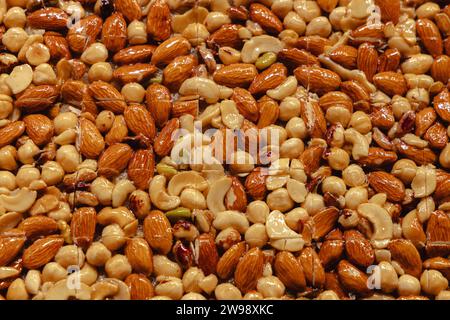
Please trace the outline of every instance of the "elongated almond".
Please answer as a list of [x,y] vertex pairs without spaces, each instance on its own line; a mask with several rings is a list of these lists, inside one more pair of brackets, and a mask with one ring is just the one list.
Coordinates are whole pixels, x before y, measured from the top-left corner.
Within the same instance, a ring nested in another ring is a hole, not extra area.
[[172,102],[170,92],[166,86],[160,84],[154,83],[147,88],[146,95],[146,103],[147,107],[151,114],[157,126],[160,128],[164,126],[168,120],[172,109]]
[[293,42],[292,45],[297,48],[306,50],[306,51],[310,52],[314,55],[317,56],[323,53],[324,53],[325,47],[330,46],[332,45],[330,40],[326,38],[315,35],[313,36],[308,36],[300,37]]
[[127,106],[124,112],[125,121],[129,129],[130,130],[137,135],[142,135],[153,141],[156,134],[156,129],[155,122],[151,114],[144,106],[136,104],[131,105]]
[[302,266],[297,260],[292,253],[286,251],[282,251],[277,254],[275,258],[274,265],[274,270],[276,275],[287,288],[298,291],[305,289],[306,283],[305,277]]
[[284,48],[278,53],[277,58],[280,61],[294,68],[298,67],[302,65],[315,65],[319,66],[319,62],[317,57],[305,50],[300,49],[296,48]]
[[324,114],[318,102],[312,100],[308,101],[304,101],[302,100],[300,104],[300,114],[305,124],[309,134],[313,138],[322,138],[325,136],[326,128],[326,122]]
[[378,61],[378,66],[377,70],[379,73],[384,72],[391,71],[395,71],[397,70],[400,63],[401,58],[401,54],[398,49],[394,48],[389,48],[379,56]]
[[258,128],[264,128],[270,125],[275,123],[277,121],[279,114],[279,106],[277,102],[267,96],[265,96],[259,100],[257,104],[258,105],[259,113],[259,117],[257,125]]
[[383,171],[376,171],[368,174],[368,181],[370,185],[376,192],[381,193],[386,193],[389,200],[396,202],[402,201],[405,196],[405,187],[402,181],[397,178],[391,174]]
[[327,69],[322,68],[313,66],[300,66],[294,70],[294,74],[301,85],[318,94],[321,95],[330,91],[332,91],[338,88],[341,82],[339,75],[334,72]]
[[45,216],[33,216],[25,219],[19,224],[18,229],[25,231],[25,236],[29,239],[33,239],[39,236],[45,236],[54,233],[58,230],[58,226],[55,220],[49,217]]
[[395,24],[397,24],[400,16],[400,0],[375,0],[375,6],[376,4],[379,8],[381,15],[381,20],[384,22],[392,21]]
[[244,255],[238,263],[234,275],[235,285],[244,293],[256,288],[256,284],[258,279],[262,276],[264,264],[264,256],[262,252],[259,248],[253,248]]
[[117,52],[113,57],[113,61],[118,64],[130,64],[150,61],[152,55],[156,48],[155,46],[146,44],[144,45],[137,45],[124,48]]
[[248,90],[241,88],[234,88],[231,98],[236,104],[236,106],[241,114],[247,119],[254,122],[258,120],[259,115],[257,103],[254,98]]
[[178,91],[182,83],[187,79],[192,76],[195,67],[197,66],[198,62],[196,57],[192,55],[186,55],[177,57],[164,68],[163,73],[163,84],[173,91]]
[[149,279],[145,275],[133,273],[128,276],[125,280],[125,282],[129,289],[130,293],[130,300],[147,300],[151,299],[154,295],[154,290],[153,285]]
[[401,96],[405,94],[407,90],[407,85],[404,76],[400,73],[389,71],[385,72],[378,73],[373,76],[373,81],[377,88],[390,96],[399,95]]
[[427,236],[426,251],[429,257],[442,256],[447,256],[450,252],[450,220],[449,216],[444,211],[437,210],[432,213],[428,222],[426,232]]
[[71,49],[77,53],[81,53],[90,45],[95,42],[96,38],[100,33],[102,25],[102,19],[95,15],[90,15],[76,22],[69,30],[67,34],[67,40]]
[[83,248],[87,248],[92,242],[94,238],[96,223],[96,212],[94,208],[88,207],[83,207],[75,211],[72,217],[71,224],[71,230],[72,238],[75,244]]
[[81,154],[88,158],[96,158],[104,150],[105,144],[103,137],[99,131],[94,123],[89,120],[84,118],[80,118],[79,121],[79,147]]
[[145,274],[143,275],[150,275],[153,270],[153,257],[152,252],[147,242],[142,238],[138,238],[134,237],[136,238],[129,239],[125,247],[125,254],[134,272]]
[[349,230],[344,232],[345,248],[348,259],[352,263],[366,268],[374,262],[375,258],[375,254],[370,241],[365,238],[359,231],[355,230]]
[[409,274],[415,277],[419,277],[421,273],[422,269],[422,262],[419,253],[416,248],[411,241],[403,239],[396,239],[389,242],[388,248],[391,253],[392,259],[393,260],[400,264],[405,273]]
[[115,113],[123,113],[126,107],[125,100],[121,94],[114,86],[109,83],[100,80],[92,82],[89,86],[89,91],[94,99],[96,100],[96,104],[100,107],[111,111]]
[[444,88],[441,92],[434,97],[433,101],[433,105],[434,109],[440,117],[444,120],[448,122],[450,122],[450,94],[448,89]]
[[154,144],[154,149],[156,154],[161,157],[167,156],[170,152],[175,142],[173,136],[172,136],[179,127],[180,123],[178,118],[173,118],[167,122],[158,135],[155,139]]
[[64,243],[64,239],[60,236],[48,236],[48,237],[36,240],[31,246],[24,250],[22,258],[23,266],[29,269],[38,269],[52,260],[58,251]]
[[171,224],[165,215],[160,211],[156,210],[152,210],[149,215],[145,218],[143,228],[145,240],[148,242],[151,248],[163,254],[166,254],[170,252],[172,245],[172,238],[173,240]]
[[235,24],[224,24],[220,28],[210,35],[207,41],[208,46],[213,49],[217,49],[225,46],[232,47],[237,49],[242,47],[243,40],[239,37],[239,30],[242,26]]
[[45,110],[49,107],[55,102],[58,97],[59,93],[59,89],[55,86],[51,85],[39,85],[41,86],[28,87],[20,96],[15,102],[15,106],[22,109],[25,112],[29,113],[33,113]]
[[226,251],[220,258],[217,265],[217,275],[222,279],[228,279],[232,276],[239,261],[239,260],[245,251],[245,242],[240,242],[235,244]]
[[355,48],[351,46],[347,45],[340,45],[332,50],[329,54],[330,58],[337,63],[348,69],[354,69],[356,66],[357,62],[358,50]]
[[337,266],[337,270],[340,282],[346,290],[364,296],[369,294],[370,290],[367,284],[368,280],[368,276],[364,273],[358,269],[346,260],[341,260]]
[[440,56],[443,52],[443,44],[441,35],[439,30],[435,23],[429,19],[424,18],[416,20],[416,29],[417,33],[421,40],[423,44],[429,53],[434,56]]
[[23,134],[25,130],[25,123],[22,121],[14,121],[1,128],[0,129],[0,147],[2,147],[10,144],[13,142]]
[[38,114],[27,115],[23,120],[26,126],[26,131],[27,135],[31,138],[36,145],[40,146],[49,142],[54,134],[54,129],[53,122],[49,118],[44,115]]
[[155,65],[166,65],[170,63],[174,59],[179,56],[186,55],[191,48],[191,46],[188,40],[181,36],[175,36],[168,39],[159,45],[154,52],[151,59],[151,63]]
[[128,21],[131,22],[134,20],[140,20],[142,15],[141,8],[137,0],[116,0],[114,3],[115,7],[118,12],[121,12]]
[[233,88],[236,87],[248,87],[252,82],[258,74],[256,67],[252,64],[237,63],[235,64],[230,64],[221,68],[215,72],[213,78],[216,83]]
[[203,233],[196,238],[194,243],[195,253],[195,259],[199,268],[203,271],[205,275],[216,273],[216,270],[219,258],[216,246],[213,235],[208,233]]
[[412,160],[416,163],[420,165],[431,163],[434,163],[436,160],[436,155],[431,149],[427,148],[420,149],[409,145],[405,143],[399,139],[394,139],[393,142],[397,152],[403,155]]
[[431,126],[427,131],[424,136],[424,139],[429,142],[431,147],[439,149],[442,149],[447,145],[448,141],[448,136],[446,131],[446,127],[445,127],[439,122],[437,122]]
[[252,3],[250,6],[249,15],[250,19],[259,24],[263,29],[269,33],[274,34],[280,33],[283,29],[283,24],[275,14],[268,8],[262,4],[258,3]]
[[317,254],[315,250],[311,246],[303,249],[302,253],[300,255],[297,259],[301,263],[306,280],[308,284],[315,288],[318,287],[322,287],[325,283],[325,271]]
[[344,243],[342,232],[338,229],[334,229],[326,235],[325,240],[322,244],[318,255],[323,266],[327,269],[333,268],[335,265],[341,258],[344,252]]
[[37,29],[54,30],[62,30],[67,28],[68,20],[68,15],[61,9],[53,7],[47,7],[49,8],[44,8],[33,12],[27,16],[27,20],[30,27]]
[[132,156],[128,165],[127,173],[129,178],[133,181],[136,187],[143,190],[147,190],[149,186],[149,183],[154,174],[155,161],[153,151],[150,149],[145,150],[141,149],[134,152]]
[[98,161],[98,171],[99,175],[103,175],[107,177],[113,177],[119,175],[126,167],[133,154],[133,150],[127,144],[119,143],[115,143],[104,150],[100,157]]
[[335,227],[339,216],[339,210],[334,207],[329,207],[321,210],[313,216],[308,219],[305,224],[303,230],[303,234],[305,239],[307,240],[311,239],[318,240],[325,236],[329,232]]
[[253,94],[265,93],[268,90],[275,88],[279,85],[286,79],[287,75],[287,68],[283,64],[279,63],[274,63],[268,68],[256,76],[252,82],[249,88],[249,92]]
[[124,48],[126,44],[127,38],[127,26],[126,22],[121,13],[116,12],[107,18],[104,23],[102,27],[102,31],[101,38],[102,42],[109,51],[116,52]]
[[122,66],[118,68],[113,71],[113,78],[119,80],[124,84],[132,82],[142,82],[149,79],[153,74],[155,74],[158,70],[154,65],[145,63],[136,63],[138,64],[126,65]]
[[356,62],[357,64],[357,68],[365,73],[366,77],[369,81],[372,81],[373,76],[376,74],[378,66],[378,55],[377,51],[374,46],[368,43],[364,43],[359,46],[357,54],[357,58]]
[[168,5],[165,1],[161,0],[155,0],[151,6],[147,16],[147,33],[152,36],[154,40],[159,41],[164,41],[170,37],[171,31],[171,18],[170,9]]
[[0,266],[4,266],[11,262],[15,258],[22,248],[25,243],[26,239],[24,232],[17,230],[10,230],[1,234],[0,236]]
[[46,32],[44,35],[44,43],[48,48],[50,53],[51,59],[59,60],[64,58],[66,59],[70,59],[71,55],[68,42],[65,37],[60,34],[56,32]]

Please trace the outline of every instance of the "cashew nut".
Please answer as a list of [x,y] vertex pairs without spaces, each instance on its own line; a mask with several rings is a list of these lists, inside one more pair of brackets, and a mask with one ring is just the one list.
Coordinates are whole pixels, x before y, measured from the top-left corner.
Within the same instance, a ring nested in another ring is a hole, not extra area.
[[67,300],[72,297],[81,300],[90,300],[91,296],[91,288],[87,285],[81,282],[79,288],[72,288],[69,284],[67,279],[64,279],[57,282],[48,289],[44,294],[45,300]]
[[0,195],[0,207],[4,207],[6,211],[12,211],[22,213],[26,211],[31,208],[36,199],[37,195],[36,191],[29,190],[28,188],[22,188],[14,191],[8,195],[4,194]]
[[128,286],[122,281],[117,279],[111,278],[105,278],[92,285],[92,300],[103,300],[108,297],[109,297],[115,300],[130,300],[130,294]]
[[17,212],[10,212],[0,215],[0,233],[11,229],[15,227],[22,219],[22,214]]
[[192,95],[199,95],[204,98],[207,103],[214,103],[218,101],[220,96],[220,91],[218,85],[213,81],[209,79],[200,77],[193,77],[184,81],[179,90],[179,94],[187,96]]
[[166,186],[166,177],[162,175],[158,175],[153,177],[150,183],[149,190],[151,201],[157,207],[162,210],[168,211],[174,209],[180,205],[180,200],[178,196],[173,195],[169,195],[166,191],[165,184]]
[[386,247],[393,236],[393,223],[391,218],[389,214],[385,209],[378,205],[371,203],[363,203],[358,206],[357,210],[359,214],[370,221],[373,225],[374,231],[371,238],[372,243],[375,248],[381,249]]
[[232,184],[232,179],[228,177],[222,177],[215,181],[211,186],[207,196],[207,206],[213,213],[217,213],[226,210],[224,203],[224,199],[226,195]]
[[202,23],[206,18],[208,14],[208,10],[203,7],[199,6],[187,11],[183,14],[177,14],[172,17],[172,28],[175,33],[182,33],[183,31],[189,24],[198,22]]
[[413,180],[412,179],[411,187],[414,192],[414,198],[420,198],[425,197],[431,195],[435,191],[437,183],[436,180],[436,172],[434,168],[430,166],[422,166],[417,169],[416,174]]
[[121,206],[126,200],[127,199],[129,194],[136,190],[136,188],[131,181],[127,179],[123,179],[123,180],[118,181],[114,187],[112,193],[112,206],[115,207]]
[[221,230],[231,227],[237,230],[239,233],[244,234],[246,230],[247,230],[249,226],[249,222],[246,217],[244,213],[239,212],[237,211],[229,210],[225,211],[217,212],[215,218],[213,222],[213,226],[218,229]]
[[353,144],[352,153],[352,157],[356,160],[360,159],[362,157],[368,156],[369,150],[369,144],[366,138],[366,137],[356,130],[352,128],[350,128],[345,130],[344,134],[345,140]]
[[98,177],[91,183],[90,190],[97,198],[100,203],[101,204],[105,206],[113,204],[112,203],[112,195],[114,187],[114,184],[104,177]]
[[259,35],[261,36],[256,36],[247,41],[244,45],[241,52],[241,58],[244,63],[255,63],[261,53],[272,52],[277,53],[283,49],[284,45],[280,40],[274,37],[266,35]]
[[202,191],[206,190],[208,187],[208,182],[198,173],[194,171],[185,171],[177,174],[169,181],[167,189],[168,193],[173,196],[179,196],[183,189],[188,188],[193,188]]
[[138,221],[130,210],[123,206],[115,208],[106,207],[101,210],[97,215],[97,222],[102,225],[107,225],[116,223],[124,230],[126,234],[133,234],[136,232]]
[[230,129],[239,129],[242,125],[244,118],[239,112],[234,101],[230,100],[223,100],[220,104],[221,117],[223,124],[229,128]]
[[292,95],[296,92],[298,83],[296,77],[294,76],[289,76],[286,80],[275,88],[273,89],[267,90],[267,95],[272,98],[280,101],[287,97]]
[[279,250],[284,250],[294,252],[298,251],[302,249],[305,243],[301,235],[295,232],[287,226],[284,216],[280,211],[274,209],[269,215],[266,222],[266,230],[267,234],[270,239],[270,245]]

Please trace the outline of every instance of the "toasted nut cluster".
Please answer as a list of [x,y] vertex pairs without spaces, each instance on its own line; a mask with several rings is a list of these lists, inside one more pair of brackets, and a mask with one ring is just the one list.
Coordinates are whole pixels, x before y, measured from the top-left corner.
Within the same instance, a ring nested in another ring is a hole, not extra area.
[[181,1],[163,0],[33,1],[1,1],[0,6],[0,287],[0,300],[223,299],[425,299],[450,300],[450,6],[443,1],[411,0],[233,0]]

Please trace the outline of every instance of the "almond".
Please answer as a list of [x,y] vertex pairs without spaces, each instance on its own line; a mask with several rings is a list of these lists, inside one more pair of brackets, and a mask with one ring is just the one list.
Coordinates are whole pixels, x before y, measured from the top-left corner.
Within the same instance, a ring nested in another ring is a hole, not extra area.
[[115,113],[123,113],[126,107],[125,100],[121,94],[114,86],[109,83],[100,80],[92,82],[89,86],[89,91],[94,99],[96,100],[96,105],[104,109],[109,110]]
[[115,116],[112,126],[108,133],[106,134],[105,138],[105,142],[109,145],[113,145],[114,143],[118,143],[123,141],[128,134],[128,128],[126,124],[125,119],[123,115],[117,115],[119,116]]
[[179,100],[174,102],[172,106],[171,112],[171,116],[172,118],[176,118],[186,114],[192,115],[195,119],[198,115],[199,109],[199,102],[198,98],[193,100]]
[[213,76],[214,81],[218,84],[230,87],[232,88],[237,87],[248,87],[252,82],[258,74],[256,67],[252,64],[239,63],[235,63],[224,66],[215,72]]
[[428,257],[442,256],[446,256],[450,254],[450,218],[447,213],[442,212],[444,211],[437,210],[432,213],[428,221],[426,232],[427,236],[426,250]]
[[347,45],[340,45],[335,48],[330,52],[329,53],[329,57],[335,62],[343,66],[344,68],[349,69],[355,69],[356,67],[357,62],[358,50],[355,48],[351,46]]
[[222,279],[228,279],[232,276],[239,261],[239,260],[245,251],[246,247],[245,242],[240,242],[235,244],[226,251],[220,258],[217,264],[217,269],[216,267],[218,277]]
[[325,240],[322,244],[320,248],[319,254],[319,258],[322,264],[326,269],[333,268],[335,265],[341,258],[344,252],[344,243],[342,233],[339,229],[335,229],[326,234]]
[[137,135],[142,135],[153,141],[156,134],[156,129],[155,122],[151,114],[144,106],[137,104],[132,104],[127,106],[124,112],[124,117],[127,125],[130,130]]
[[334,228],[339,217],[339,210],[334,207],[327,207],[322,209],[313,216],[308,219],[304,225],[303,230],[303,236],[306,241],[311,239],[318,240],[322,238],[327,234]]
[[249,91],[245,89],[241,88],[234,88],[231,98],[236,104],[236,106],[241,114],[247,119],[255,123],[258,119],[259,115],[257,102]]
[[359,266],[367,268],[369,266],[373,263],[375,259],[375,255],[374,250],[371,245],[370,241],[365,238],[359,231],[355,230],[349,230],[344,232],[345,248],[347,256],[350,262]]
[[262,4],[258,3],[253,3],[250,5],[249,18],[260,25],[265,31],[271,34],[276,34],[280,33],[283,29],[283,25],[279,18],[268,8]]
[[147,150],[142,150],[142,149],[134,152],[129,162],[127,172],[128,176],[133,182],[136,187],[143,190],[147,190],[149,186],[149,183],[154,174],[155,161],[153,152],[151,149]]
[[27,20],[28,24],[31,28],[37,29],[54,30],[52,31],[62,30],[66,29],[68,24],[68,15],[61,9],[53,7],[46,8],[40,9],[33,12],[27,16]]
[[389,242],[388,249],[391,252],[392,260],[396,261],[406,273],[418,278],[420,276],[422,269],[422,263],[420,255],[413,243],[411,241],[403,239],[396,239]]
[[277,59],[285,64],[289,65],[290,67],[295,68],[304,65],[312,66],[313,65],[319,66],[320,64],[318,59],[312,54],[305,50],[300,49],[296,48],[284,48],[277,54]]
[[322,287],[325,283],[325,271],[320,261],[319,257],[314,249],[309,247],[303,249],[300,255],[297,259],[301,264],[306,280],[308,284],[315,288],[318,287]]
[[116,143],[109,146],[101,155],[98,161],[98,174],[103,175],[107,177],[114,177],[118,175],[126,168],[128,163],[132,156],[133,152],[132,148],[126,144],[120,143]]
[[363,43],[368,42],[376,45],[380,45],[384,43],[384,31],[383,33],[384,25],[382,24],[365,24],[353,29],[350,33],[350,44],[358,46]]
[[318,102],[313,100],[306,101],[302,100],[300,102],[300,113],[301,117],[305,123],[307,131],[312,138],[324,138],[327,127],[326,129],[326,122],[324,114]]
[[171,225],[164,213],[158,210],[152,210],[146,218],[145,218],[143,226],[145,240],[148,242],[151,248],[164,255],[170,252],[172,245],[173,238]]
[[247,193],[255,200],[260,200],[264,199],[265,196],[267,191],[265,182],[266,178],[266,176],[263,171],[264,170],[260,167],[256,167],[246,178],[245,183],[245,188]]
[[124,48],[126,44],[127,38],[127,26],[126,22],[121,13],[116,12],[107,18],[104,23],[102,29],[101,37],[101,41],[109,51],[116,52]]
[[276,122],[279,116],[279,106],[277,102],[271,98],[267,97],[269,96],[265,96],[259,100],[257,104],[259,111],[259,117],[257,125],[258,128],[264,128]]
[[294,74],[301,85],[313,92],[321,95],[334,90],[340,86],[341,80],[338,74],[330,70],[314,66],[300,66],[294,70]]
[[207,43],[209,47],[216,50],[220,47],[229,46],[227,47],[232,47],[239,50],[242,46],[243,42],[239,35],[239,30],[242,26],[235,24],[226,24],[221,26],[218,30],[211,34],[207,40]]
[[64,58],[67,59],[71,59],[71,55],[68,42],[62,35],[56,32],[46,32],[44,35],[44,43],[49,50],[51,59],[55,60],[59,60]]
[[196,238],[194,242],[195,254],[195,259],[198,266],[204,273],[206,276],[210,274],[215,274],[219,258],[213,235],[208,233],[203,233]]
[[435,200],[436,199],[440,199],[450,197],[450,174],[442,170],[436,170],[436,178],[437,182],[436,189],[434,193]]
[[299,291],[304,290],[306,286],[306,282],[305,277],[302,266],[297,260],[292,253],[286,251],[282,251],[277,254],[275,258],[274,264],[274,268],[275,274],[288,289],[293,290]]
[[435,58],[431,67],[431,74],[434,80],[436,81],[440,81],[444,84],[448,83],[448,82],[450,78],[450,57],[446,55],[442,55]]
[[225,199],[225,205],[227,210],[235,210],[240,212],[244,212],[247,207],[247,197],[243,186],[237,177],[231,175],[232,183],[230,188],[226,194]]
[[394,139],[393,142],[396,149],[397,153],[401,154],[414,161],[417,165],[422,165],[435,162],[437,158],[433,151],[428,148],[421,149],[408,145],[399,139]]
[[24,250],[22,258],[23,266],[29,269],[38,269],[46,264],[52,260],[55,256],[58,251],[64,243],[64,239],[60,236],[48,236],[48,237],[36,240],[34,243]]
[[83,98],[84,93],[87,92],[87,85],[81,81],[77,80],[66,80],[61,87],[61,92],[62,100],[66,103],[74,105],[78,107],[81,107],[81,105]]
[[319,103],[321,107],[325,112],[331,107],[338,106],[343,107],[352,113],[353,113],[353,103],[349,96],[341,91],[332,91],[327,93],[320,97],[319,102]]
[[171,18],[170,9],[166,2],[162,0],[156,0],[150,7],[147,17],[147,33],[152,36],[154,40],[159,41],[165,41],[170,37],[171,33]]
[[372,108],[372,113],[369,115],[373,126],[376,127],[383,129],[389,129],[393,126],[395,122],[395,119],[392,108],[393,107],[385,105],[387,106]]
[[119,80],[124,84],[132,82],[137,82],[139,83],[149,79],[149,78],[159,70],[153,64],[140,63],[136,63],[138,64],[126,65],[116,68],[113,72],[113,78]]
[[356,294],[364,296],[370,294],[370,290],[367,284],[368,280],[368,276],[364,273],[358,269],[346,260],[341,260],[338,265],[337,269],[339,280],[343,287],[347,290]]
[[292,45],[297,48],[306,50],[316,56],[317,56],[324,53],[325,49],[325,47],[333,45],[329,39],[315,35],[313,36],[308,36],[300,37],[293,42]]
[[431,147],[439,149],[443,149],[446,145],[448,142],[448,137],[446,128],[439,122],[436,122],[428,129],[424,136],[424,139],[429,142]]
[[45,216],[33,216],[25,219],[19,224],[18,229],[25,231],[25,236],[29,239],[33,239],[37,237],[44,236],[54,233],[58,231],[58,226],[55,220],[49,217]]
[[147,300],[151,299],[154,295],[154,289],[152,284],[150,280],[145,276],[141,274],[137,274],[133,273],[128,276],[125,280],[125,284],[127,285],[130,292],[130,300]]
[[340,299],[344,300],[348,298],[348,296],[344,290],[340,282],[337,274],[335,273],[328,272],[324,275],[326,279],[324,288],[327,290],[331,290],[333,291],[337,294]]
[[357,51],[357,55],[356,64],[357,68],[365,73],[367,80],[372,81],[373,76],[376,74],[378,65],[378,55],[377,51],[374,46],[368,43],[364,43],[359,46]]
[[381,18],[382,22],[387,22],[391,21],[395,24],[397,24],[399,20],[400,14],[400,0],[375,0],[375,4],[379,9],[381,14]]
[[400,62],[401,58],[401,54],[398,49],[394,48],[389,48],[380,55],[378,59],[378,66],[377,71],[380,73],[390,71],[395,71],[398,69]]
[[26,239],[25,233],[17,229],[13,229],[2,233],[0,236],[0,266],[4,266],[8,264],[15,258],[22,248],[25,243]]
[[38,85],[40,86],[29,87],[25,90],[15,102],[15,106],[22,109],[23,112],[29,113],[33,113],[45,110],[49,107],[55,102],[58,97],[59,93],[59,89],[55,86],[51,85]]
[[0,148],[3,147],[12,143],[22,135],[25,131],[25,123],[22,121],[14,121],[10,123],[1,128],[0,129]]
[[311,145],[304,150],[299,159],[302,163],[304,167],[305,173],[309,176],[313,173],[319,168],[322,155],[324,151],[324,147],[319,145]]
[[377,88],[385,93],[390,96],[398,95],[402,96],[406,94],[407,89],[407,85],[404,76],[400,73],[389,71],[378,73],[373,77],[373,81]]
[[124,251],[127,258],[134,272],[141,273],[148,276],[152,273],[153,269],[153,257],[152,252],[147,242],[142,238],[133,238],[128,240]]
[[198,64],[197,58],[194,55],[178,56],[164,68],[163,73],[163,84],[169,88],[173,91],[178,91],[182,83],[187,79],[193,75],[194,69]]
[[267,90],[275,88],[279,85],[286,79],[287,75],[287,68],[283,64],[279,63],[273,63],[270,67],[266,69],[255,77],[251,84],[249,88],[249,93],[256,94],[265,93]]
[[99,131],[94,123],[89,120],[84,118],[79,118],[79,135],[78,144],[81,154],[88,158],[96,158],[104,150],[105,144],[103,137]]
[[166,65],[168,64],[177,57],[187,54],[191,48],[191,46],[188,40],[181,36],[173,36],[160,44],[155,50],[152,56],[151,61],[152,65]]
[[355,110],[359,110],[364,112],[369,113],[371,108],[370,103],[370,92],[358,81],[352,80],[348,80],[350,81],[345,81],[341,83],[341,90],[350,97],[353,101]]
[[172,102],[170,93],[168,89],[164,86],[160,84],[154,83],[147,88],[146,95],[146,104],[148,109],[155,120],[157,126],[161,128],[165,125],[169,118],[172,108]]
[[95,15],[90,15],[75,23],[69,30],[66,38],[69,44],[70,48],[74,51],[78,53],[82,53],[87,47],[94,43],[97,37],[100,33],[102,26],[102,19]]
[[378,193],[385,193],[390,201],[399,202],[403,200],[405,196],[405,187],[402,181],[397,178],[391,174],[383,171],[375,171],[368,174],[368,181],[370,186]]
[[234,273],[234,280],[235,284],[239,290],[243,293],[247,293],[247,292],[256,288],[257,280],[263,275],[264,261],[264,256],[262,251],[258,248],[252,248],[244,255],[238,263],[236,269]]
[[368,156],[364,156],[359,158],[357,162],[363,166],[373,167],[374,168],[378,168],[396,162],[398,158],[397,154],[393,151],[388,151],[381,148],[375,147],[370,147],[369,149]]
[[446,88],[434,97],[433,101],[433,105],[434,109],[440,117],[444,120],[448,122],[450,122],[450,95],[449,90]]
[[26,133],[36,145],[40,146],[46,144],[50,141],[53,136],[54,132],[54,128],[53,123],[49,118],[44,115],[38,114],[27,115],[23,120],[26,126]]
[[443,51],[443,45],[442,38],[440,32],[438,28],[434,22],[425,18],[416,20],[416,29],[417,33],[428,52],[434,57],[442,55]]
[[71,222],[71,230],[72,238],[75,244],[83,248],[87,248],[92,242],[94,238],[96,223],[96,212],[94,208],[88,207],[84,207],[76,210],[73,215]]
[[140,20],[142,15],[141,9],[137,0],[116,0],[115,2],[114,0],[114,5],[117,11],[122,13],[124,17],[129,21],[127,22],[131,22],[134,20]]
[[154,144],[154,149],[156,154],[161,157],[167,156],[170,152],[174,144],[173,134],[179,127],[179,118],[173,118],[167,122],[158,135],[155,139]]
[[147,45],[140,45],[130,46],[122,49],[116,53],[113,57],[113,61],[118,64],[130,64],[150,61],[152,55],[156,48],[156,46],[145,44]]

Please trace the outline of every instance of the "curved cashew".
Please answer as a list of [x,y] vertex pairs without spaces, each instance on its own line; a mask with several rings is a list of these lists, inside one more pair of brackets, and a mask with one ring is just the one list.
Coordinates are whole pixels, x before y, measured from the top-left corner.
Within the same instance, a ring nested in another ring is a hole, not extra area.
[[166,177],[162,175],[158,175],[153,177],[150,183],[149,190],[151,201],[154,204],[160,209],[166,211],[174,209],[180,205],[180,200],[178,196],[170,195],[166,192],[165,186],[166,184]]
[[238,110],[235,102],[231,100],[223,100],[220,104],[221,118],[224,125],[230,129],[239,129],[242,125],[244,118],[239,112]]
[[282,50],[284,46],[282,42],[278,39],[274,37],[266,35],[259,35],[261,36],[256,36],[247,41],[244,45],[241,52],[241,58],[244,63],[255,63],[261,53],[272,52],[277,53]]
[[229,227],[236,229],[239,233],[244,234],[249,227],[249,222],[245,214],[237,211],[230,210],[226,211],[223,211],[216,213],[216,216],[213,222],[213,226],[219,230],[223,230]]
[[357,210],[360,215],[367,219],[373,224],[374,230],[371,239],[373,246],[378,249],[381,249],[386,247],[393,236],[393,225],[392,220],[389,214],[385,209],[378,205],[370,203],[363,203],[358,206]]
[[415,245],[419,245],[421,247],[425,246],[426,237],[421,225],[420,221],[418,219],[417,210],[413,210],[404,216],[401,222],[402,234],[405,238],[412,241]]
[[298,82],[295,76],[289,76],[286,80],[275,88],[273,89],[267,90],[267,95],[272,98],[276,100],[282,100],[287,97],[292,95],[296,92],[297,88]]
[[116,295],[119,291],[119,286],[118,284],[111,281],[103,281],[105,280],[94,283],[91,288],[92,290],[92,294],[91,299],[94,300],[105,300],[105,298],[110,297]]
[[344,134],[345,140],[353,144],[352,153],[352,157],[356,160],[360,159],[361,157],[368,156],[369,148],[369,144],[366,138],[366,137],[356,130],[352,128],[350,128],[345,130]]
[[207,126],[211,124],[212,119],[218,116],[220,116],[221,111],[220,110],[220,104],[216,103],[205,108],[203,112],[198,116],[196,120],[201,122],[202,126]]
[[200,77],[193,77],[184,81],[179,90],[179,94],[188,96],[191,95],[199,95],[204,98],[207,103],[216,103],[219,99],[220,95],[220,91],[218,85],[213,81],[209,79]]
[[203,7],[199,6],[187,11],[183,14],[175,15],[172,18],[172,28],[175,33],[182,33],[183,31],[189,24],[198,22],[203,23],[208,14],[208,10]]
[[126,200],[127,199],[129,194],[136,190],[136,188],[130,180],[126,179],[118,181],[113,189],[112,194],[112,206],[115,207],[121,206]]
[[12,211],[22,213],[28,210],[32,206],[35,201],[37,196],[37,192],[30,190],[27,188],[22,188],[14,191],[8,195],[4,194],[0,195],[0,207],[3,207],[7,211]]
[[305,242],[300,234],[295,232],[287,226],[284,216],[280,211],[274,209],[269,215],[266,221],[266,230],[267,234],[270,239],[270,244],[275,248],[279,250],[284,250],[293,252],[301,250],[303,247]]
[[431,195],[435,191],[437,183],[436,180],[436,172],[434,168],[430,166],[422,166],[417,169],[416,174],[413,180],[412,179],[411,187],[414,192],[414,198],[422,198]]
[[167,189],[168,193],[173,196],[179,196],[183,189],[188,188],[193,188],[202,191],[206,190],[208,187],[208,183],[205,178],[204,178],[198,173],[194,171],[185,171],[177,174],[169,181]]
[[22,219],[22,214],[17,212],[10,212],[0,215],[0,233],[5,232],[3,231],[9,230],[15,227]]
[[133,222],[136,219],[131,211],[125,207],[121,206],[116,208],[106,207],[101,210],[97,215],[97,222],[102,225],[107,225],[116,223],[122,228]]
[[76,289],[69,289],[69,284],[66,278],[57,282],[48,289],[44,294],[45,300],[67,300],[72,297],[73,297],[79,300],[90,300],[91,296],[91,288],[87,285],[83,283],[80,283],[80,287]]
[[211,186],[207,196],[207,205],[209,209],[215,213],[221,212],[226,210],[224,203],[224,199],[226,195],[232,184],[232,179],[228,177],[223,177],[216,180]]

